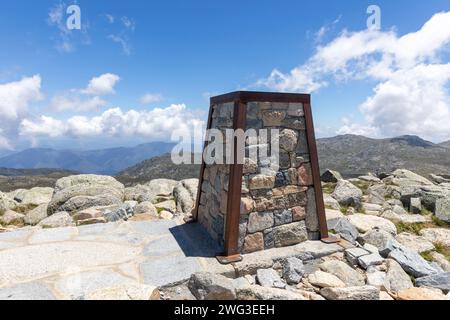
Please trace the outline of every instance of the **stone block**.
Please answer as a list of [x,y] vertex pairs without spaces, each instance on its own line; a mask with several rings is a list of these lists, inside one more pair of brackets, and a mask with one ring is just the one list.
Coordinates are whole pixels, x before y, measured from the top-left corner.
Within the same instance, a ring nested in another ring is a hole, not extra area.
[[287,209],[285,210],[276,210],[274,213],[274,224],[275,226],[279,226],[285,224],[291,223],[292,221],[292,214],[291,210]]
[[368,255],[364,255],[358,258],[358,262],[361,266],[362,268],[366,269],[370,267],[370,266],[374,266],[382,264],[384,260],[378,253],[372,253]]
[[282,123],[286,116],[286,112],[282,111],[270,110],[263,110],[262,115],[263,123],[264,127],[272,127],[277,126],[277,127],[282,125]]
[[257,232],[259,233],[250,234],[245,237],[244,244],[244,253],[250,253],[258,251],[264,250],[264,237],[262,232]]
[[292,214],[292,218],[294,222],[302,221],[305,220],[306,216],[306,214],[305,207],[299,206],[295,207],[294,206],[291,210]]
[[274,247],[275,245],[273,231],[273,229],[267,229],[263,231],[264,237],[264,245],[265,249],[269,249]]
[[274,223],[274,219],[273,212],[252,212],[249,216],[248,227],[248,231],[249,233],[253,233],[267,229],[273,227]]
[[270,176],[260,174],[262,175],[258,175],[250,176],[249,183],[249,189],[251,190],[266,189],[270,189],[274,188],[275,184],[275,176]]
[[287,112],[288,115],[294,117],[303,117],[304,115],[304,107],[302,103],[289,103],[288,109]]
[[303,163],[297,170],[298,184],[302,186],[311,186],[313,185],[313,181],[312,174],[311,165],[308,163]]
[[294,245],[308,240],[308,236],[305,224],[302,220],[301,222],[297,222],[289,224],[276,227],[273,228],[274,235],[275,241],[275,247],[281,247]]
[[369,254],[370,253],[365,250],[360,248],[352,248],[345,250],[345,256],[348,261],[351,265],[356,266],[358,265],[358,259],[361,257]]

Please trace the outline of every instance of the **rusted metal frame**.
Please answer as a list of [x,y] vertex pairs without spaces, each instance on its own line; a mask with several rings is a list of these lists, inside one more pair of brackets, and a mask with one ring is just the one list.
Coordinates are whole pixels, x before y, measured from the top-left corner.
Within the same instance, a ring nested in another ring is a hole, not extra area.
[[188,223],[199,221],[198,220],[198,211],[200,204],[201,193],[203,181],[204,173],[206,166],[204,159],[204,152],[208,144],[208,130],[211,129],[212,122],[213,106],[214,105],[211,101],[208,117],[206,131],[205,135],[204,144],[202,151],[202,164],[201,162],[199,181],[198,190],[196,199],[195,206],[192,212],[192,217],[184,221]]
[[266,102],[297,103],[310,104],[310,94],[287,93],[265,92],[239,91],[230,93],[214,97],[211,99],[212,103],[219,104],[238,100],[243,103],[252,102]]
[[[243,159],[237,158],[242,154],[238,149],[237,137],[234,135],[233,150],[233,164],[230,164],[229,180],[227,202],[227,209],[225,225],[224,240],[224,257],[218,257],[219,262],[224,263],[229,263],[239,261],[242,259],[238,248],[240,216],[240,208],[242,188],[243,164]],[[234,103],[233,128],[235,132],[240,129],[245,131],[246,121],[246,105],[239,100],[235,100]]]
[[313,120],[311,108],[311,104],[307,102],[304,106],[304,114],[305,118],[306,132],[308,147],[309,151],[313,182],[315,194],[316,208],[318,218],[320,235],[322,241],[328,243],[337,242],[338,239],[329,236],[324,203],[320,176],[320,172],[316,142]]

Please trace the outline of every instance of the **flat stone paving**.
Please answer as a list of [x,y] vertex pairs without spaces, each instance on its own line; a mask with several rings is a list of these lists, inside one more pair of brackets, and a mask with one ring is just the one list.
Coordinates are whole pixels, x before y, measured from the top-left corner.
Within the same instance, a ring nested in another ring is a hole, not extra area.
[[178,283],[187,280],[192,273],[202,271],[231,272],[233,267],[219,265],[214,257],[221,249],[198,224],[179,225],[172,221],[143,221],[141,222],[123,222],[75,227],[48,229],[31,228],[0,234],[0,300],[11,299],[83,299],[89,292],[122,284],[145,284],[159,287]]
[[0,300],[14,299],[35,300],[70,299],[84,299],[91,293],[100,290],[120,286],[143,286],[167,287],[187,281],[192,273],[206,271],[225,275],[231,277],[254,273],[258,268],[269,268],[275,262],[291,256],[295,256],[305,261],[312,260],[343,250],[342,246],[336,244],[328,245],[318,241],[308,241],[291,247],[272,249],[245,255],[243,261],[232,265],[220,265],[214,257],[221,250],[199,224],[178,224],[174,221],[162,221],[123,222],[51,229],[29,228],[0,234]]

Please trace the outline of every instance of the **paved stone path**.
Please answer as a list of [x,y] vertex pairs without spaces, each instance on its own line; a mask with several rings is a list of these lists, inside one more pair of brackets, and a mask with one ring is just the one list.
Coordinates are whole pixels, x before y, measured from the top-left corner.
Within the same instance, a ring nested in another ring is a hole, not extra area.
[[173,221],[144,221],[140,222],[123,222],[76,227],[49,229],[30,228],[6,233],[0,233],[0,299],[83,299],[92,291],[119,285],[148,285],[160,287],[181,282],[188,279],[192,273],[200,271],[212,271],[220,273],[234,272],[233,267],[219,265],[214,257],[219,250],[216,244],[198,224],[178,225]]

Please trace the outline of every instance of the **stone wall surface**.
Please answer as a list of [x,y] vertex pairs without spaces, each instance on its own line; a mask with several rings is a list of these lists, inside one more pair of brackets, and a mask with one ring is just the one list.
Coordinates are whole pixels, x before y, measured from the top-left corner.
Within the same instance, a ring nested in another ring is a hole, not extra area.
[[[239,252],[248,253],[278,247],[290,246],[308,240],[315,240],[319,238],[319,230],[309,152],[307,141],[303,103],[247,102],[246,107],[246,130],[255,129],[259,138],[247,135],[245,141],[245,153],[240,211],[239,242]],[[216,240],[223,244],[226,215],[230,165],[213,164],[205,166],[198,213],[200,222]],[[213,105],[212,128],[223,130],[233,128],[233,103]],[[269,129],[266,141],[262,140],[261,129]],[[280,139],[272,140],[276,135]],[[275,152],[278,146],[279,152]]]
[[[198,217],[199,221],[206,229],[210,235],[222,245],[224,241],[224,233],[226,217],[230,166],[226,164],[206,164],[203,176],[203,181],[201,187],[200,204],[198,208]],[[213,107],[211,128],[221,130],[225,137],[225,130],[234,128],[233,127],[234,102],[211,106]],[[213,150],[211,155],[214,156]],[[225,163],[225,158],[222,162]]]
[[[248,102],[246,116],[246,129],[269,129],[268,137],[267,142],[255,139],[247,139],[246,146],[246,158],[244,162],[243,188],[241,200],[241,216],[240,239],[239,243],[241,252],[246,253],[277,247],[290,246],[311,239],[318,239],[318,222],[315,204],[315,198],[307,143],[303,103]],[[279,156],[277,161],[275,146],[271,138],[277,133],[269,130],[277,128],[279,136],[278,142]],[[263,152],[259,154],[256,162],[251,152],[255,148]]]

